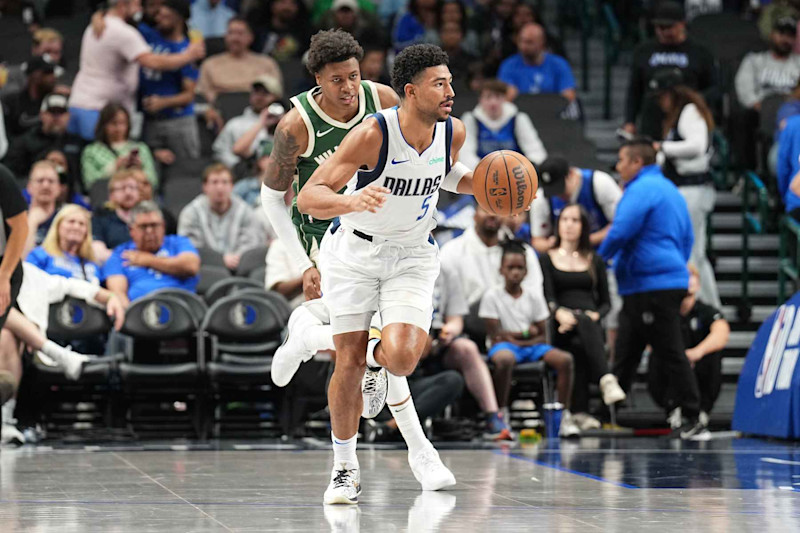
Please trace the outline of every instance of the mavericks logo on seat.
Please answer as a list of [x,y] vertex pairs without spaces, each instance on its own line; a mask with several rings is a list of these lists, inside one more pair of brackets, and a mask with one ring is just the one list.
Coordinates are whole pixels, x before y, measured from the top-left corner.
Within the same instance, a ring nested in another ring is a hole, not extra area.
[[239,329],[249,329],[254,326],[258,318],[258,311],[253,305],[246,302],[236,303],[231,309],[229,317],[232,324]]
[[173,310],[167,302],[163,301],[155,301],[148,304],[144,309],[142,313],[143,320],[147,326],[155,330],[159,330],[167,328],[172,321],[173,315]]
[[64,301],[57,307],[57,316],[60,325],[66,328],[73,329],[79,328],[83,323],[85,319],[85,312],[83,308],[73,301]]

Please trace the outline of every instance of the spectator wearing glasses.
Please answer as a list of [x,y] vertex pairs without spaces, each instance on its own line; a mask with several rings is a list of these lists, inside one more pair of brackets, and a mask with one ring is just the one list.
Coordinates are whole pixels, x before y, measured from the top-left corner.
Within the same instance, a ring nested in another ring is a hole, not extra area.
[[131,211],[130,234],[132,240],[115,248],[111,256],[104,266],[107,287],[127,303],[162,288],[179,288],[193,292],[199,280],[200,258],[197,251],[188,238],[177,235],[165,235],[163,218],[160,208],[153,201],[145,201],[140,203]]
[[93,233],[93,249],[96,260],[101,264],[105,263],[114,248],[130,240],[129,228],[131,211],[141,200],[141,189],[136,176],[136,170],[117,171],[108,183],[109,195],[109,201],[100,209],[96,212]]
[[53,221],[58,210],[58,198],[60,191],[59,175],[54,165],[48,161],[39,161],[33,165],[30,172],[27,187],[27,191],[30,197],[30,203],[28,211],[28,235],[25,247],[25,254],[29,253],[34,247],[42,243]]
[[719,83],[714,57],[706,48],[688,37],[683,4],[673,1],[662,1],[655,9],[652,22],[655,27],[656,39],[642,43],[634,49],[625,110],[625,130],[632,135],[637,133],[658,140],[662,138],[662,128],[663,114],[660,110],[656,100],[648,92],[649,83],[658,72],[665,69],[680,69],[687,86],[703,93],[706,101],[712,103],[718,101]]

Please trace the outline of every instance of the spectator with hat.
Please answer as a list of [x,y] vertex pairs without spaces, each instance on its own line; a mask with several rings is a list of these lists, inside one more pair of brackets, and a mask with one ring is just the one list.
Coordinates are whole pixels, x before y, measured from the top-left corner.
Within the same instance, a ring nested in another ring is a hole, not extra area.
[[657,72],[666,69],[680,69],[686,85],[703,93],[707,102],[716,102],[719,91],[718,73],[713,55],[703,46],[688,37],[684,8],[681,3],[673,1],[663,1],[656,6],[651,22],[654,24],[656,39],[641,43],[634,49],[625,110],[625,130],[632,135],[637,133],[659,140],[663,137],[662,127],[663,115],[654,96],[648,90],[649,84]]
[[26,80],[25,86],[19,91],[4,95],[1,100],[6,130],[10,138],[20,135],[40,124],[39,115],[44,98],[54,90],[56,85],[55,65],[47,61],[42,57],[33,56],[24,65]]
[[66,96],[54,93],[44,97],[39,115],[41,123],[13,140],[4,162],[16,176],[23,177],[27,175],[34,162],[44,158],[50,151],[57,150],[63,152],[66,157],[68,166],[66,170],[68,176],[73,183],[78,182],[80,177],[80,153],[85,143],[77,136],[67,132],[67,126],[69,121],[68,100]]
[[[63,36],[57,30],[50,28],[42,28],[33,32],[32,38],[31,57],[40,57],[54,66],[54,72],[57,79],[62,77],[65,69],[61,67],[63,56]],[[7,69],[7,78],[5,83],[0,88],[0,96],[7,94],[21,91],[25,87],[26,81],[26,71],[25,73],[26,62],[18,65],[10,65]]]
[[459,155],[461,161],[470,168],[475,168],[482,158],[493,151],[505,149],[522,153],[536,165],[541,164],[547,156],[547,152],[530,117],[514,104],[506,100],[509,86],[500,80],[489,80],[483,83],[478,104],[474,110],[465,113],[462,117],[466,131],[466,137]]
[[180,53],[163,54],[154,52],[136,28],[127,23],[133,21],[140,8],[139,0],[108,0],[109,8],[102,20],[100,35],[91,24],[85,31],[81,43],[80,69],[73,85],[70,101],[71,120],[69,130],[88,141],[94,139],[96,126],[102,108],[112,102],[120,102],[129,113],[134,111],[139,83],[139,66],[158,71],[172,71],[203,58],[206,54],[203,42],[191,43]]
[[224,37],[228,23],[232,18],[236,16],[236,12],[225,4],[224,0],[193,0],[191,7],[191,17],[189,22],[191,27],[199,31],[206,39]]
[[283,95],[280,79],[268,74],[263,74],[252,82],[249,101],[250,105],[244,109],[242,114],[229,120],[225,125],[212,146],[215,159],[232,169],[244,158],[250,158],[262,143],[272,139],[272,132],[282,113],[277,113],[275,108],[270,109],[272,105],[279,102]]
[[[140,71],[140,91],[141,107],[145,114],[143,140],[153,151],[155,157],[165,164],[172,164],[175,159],[196,158],[200,157],[200,138],[194,111],[195,86],[198,78],[198,70],[194,64],[187,64],[179,69],[167,71],[157,71],[145,68]],[[156,29],[141,24],[140,32],[156,54],[178,54],[184,52],[189,46],[186,23],[190,15],[190,5],[188,0],[165,0],[156,17]]]
[[218,94],[226,92],[241,92],[250,90],[254,80],[264,75],[268,75],[277,80],[278,85],[283,86],[281,71],[275,59],[266,55],[253,53],[250,49],[254,38],[252,30],[247,21],[235,16],[228,23],[225,39],[226,51],[208,58],[201,66],[197,90],[212,105],[206,113],[206,121],[216,125],[218,131],[222,129],[224,122],[220,114],[212,107]]

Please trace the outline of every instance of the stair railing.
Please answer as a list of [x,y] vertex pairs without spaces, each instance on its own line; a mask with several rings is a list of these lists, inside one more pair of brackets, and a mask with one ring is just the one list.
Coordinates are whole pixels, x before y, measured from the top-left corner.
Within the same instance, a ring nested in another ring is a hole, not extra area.
[[[742,265],[741,290],[742,294],[741,302],[738,312],[740,321],[748,321],[751,309],[749,295],[749,238],[749,234],[763,234],[767,225],[768,215],[768,194],[767,189],[762,180],[753,171],[746,171],[742,176],[743,181],[742,194],[742,251],[741,255]],[[755,197],[755,213],[750,212],[751,198]]]
[[[778,293],[778,305],[782,305],[787,300],[786,286],[786,282],[791,280],[796,289],[800,280],[800,224],[789,216],[785,216],[780,220],[779,239]],[[789,248],[793,245],[793,249]]]
[[615,14],[612,6],[608,3],[603,3],[601,10],[605,24],[604,41],[604,77],[603,100],[603,116],[606,121],[612,118],[611,100],[612,84],[612,70],[619,58],[622,37],[620,25]]

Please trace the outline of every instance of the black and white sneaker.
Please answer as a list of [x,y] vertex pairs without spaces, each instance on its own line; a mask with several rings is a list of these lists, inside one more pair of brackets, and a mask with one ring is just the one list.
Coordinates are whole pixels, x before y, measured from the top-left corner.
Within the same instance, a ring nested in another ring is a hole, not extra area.
[[710,440],[711,435],[707,428],[698,419],[694,419],[681,425],[681,426],[672,432],[671,437],[674,438],[680,438],[681,440],[698,441],[705,441]]
[[362,396],[363,400],[362,417],[366,419],[371,419],[377,416],[382,410],[385,404],[388,391],[388,378],[386,368],[371,369],[368,365],[362,381]]
[[357,469],[347,469],[344,462],[338,470],[335,466],[332,472],[330,483],[324,495],[324,504],[328,505],[337,504],[358,504],[358,497],[361,493],[360,478],[360,471]]

